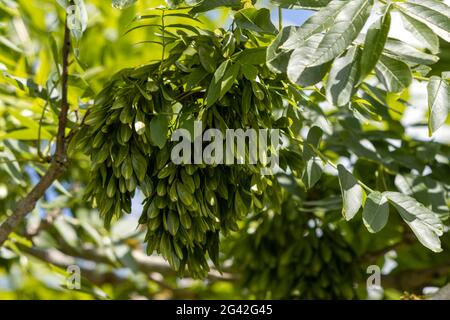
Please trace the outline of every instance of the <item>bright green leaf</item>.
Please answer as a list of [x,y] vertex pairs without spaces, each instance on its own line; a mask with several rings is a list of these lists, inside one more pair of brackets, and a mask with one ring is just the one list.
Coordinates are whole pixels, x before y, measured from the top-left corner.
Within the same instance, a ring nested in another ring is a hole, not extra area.
[[396,3],[397,6],[400,7],[403,13],[426,24],[440,37],[450,43],[450,7],[442,1],[436,0],[409,0],[404,2]]
[[403,219],[410,227],[421,243],[426,247],[435,252],[442,252],[441,243],[439,237],[443,235],[444,226],[438,215],[424,206],[412,197],[396,192],[385,192],[383,194],[395,207]]
[[411,84],[412,80],[412,76],[411,71],[407,64],[399,60],[394,59],[383,55],[380,59],[376,66],[377,75],[384,85],[389,92],[400,92],[407,88]]
[[348,104],[355,90],[355,86],[358,79],[360,63],[359,64],[360,48],[355,46],[348,50],[348,52],[343,56],[335,60],[329,74],[326,91],[328,100],[337,106],[342,106]]
[[408,62],[412,64],[421,64],[428,65],[436,63],[440,59],[437,56],[423,52],[399,40],[395,39],[388,39],[385,45],[385,54],[391,56],[404,62]]
[[445,122],[448,116],[450,108],[450,87],[448,83],[444,80],[439,77],[434,76],[431,77],[427,87],[428,93],[428,97],[429,119],[428,123],[430,136],[440,128]]
[[408,15],[401,13],[401,16],[405,27],[408,31],[412,33],[417,40],[428,48],[433,54],[437,54],[439,51],[439,40],[435,33],[425,24],[415,19]]
[[137,0],[112,0],[112,5],[114,8],[121,9],[125,9],[129,7],[134,4]]
[[354,218],[354,217],[362,206],[364,192],[362,188],[352,174],[341,165],[339,165],[338,168],[339,179],[343,200],[343,206],[342,213],[345,218],[348,221]]
[[[302,28],[298,29],[297,36],[292,40],[288,40],[284,46],[287,50],[296,43],[295,49],[290,59],[288,67],[288,75],[291,81],[301,84],[302,73],[307,69],[320,66],[334,59],[345,51],[348,47],[358,35],[363,27],[370,13],[373,0],[355,0],[350,2],[340,1],[337,2],[341,4],[344,2],[345,4],[335,17],[329,30],[323,35],[320,33],[324,28],[313,24],[306,31],[306,35],[302,35]],[[323,9],[325,12],[336,1],[332,1],[329,6]]]

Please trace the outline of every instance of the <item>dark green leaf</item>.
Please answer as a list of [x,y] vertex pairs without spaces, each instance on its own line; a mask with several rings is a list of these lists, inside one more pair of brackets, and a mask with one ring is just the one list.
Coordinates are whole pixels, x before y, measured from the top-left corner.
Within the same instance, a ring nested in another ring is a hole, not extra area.
[[248,9],[243,9],[236,13],[234,19],[236,26],[240,28],[262,33],[276,33],[277,29],[276,28],[271,21],[270,12],[268,9],[264,8],[263,9],[247,8]]
[[241,0],[203,0],[189,12],[193,14],[205,12],[216,9],[222,7],[229,7],[234,9],[238,9],[243,7],[242,6]]
[[167,217],[167,225],[169,233],[173,236],[175,236],[176,235],[179,228],[180,223],[177,212],[173,211],[170,211]]
[[379,192],[372,192],[366,199],[363,212],[363,221],[368,230],[372,233],[376,233],[380,231],[384,228],[388,221],[389,215],[389,204],[387,198]]
[[318,9],[324,7],[329,4],[330,0],[271,0],[273,3],[283,8],[296,9]]
[[167,115],[157,115],[152,119],[150,124],[151,138],[153,143],[161,149],[163,148],[167,141],[169,118]]
[[307,189],[312,188],[320,179],[322,175],[324,166],[322,160],[318,156],[315,151],[319,146],[322,135],[322,130],[318,127],[312,127],[309,132],[306,140],[303,147],[303,158],[306,164],[306,166],[303,172],[302,179]]

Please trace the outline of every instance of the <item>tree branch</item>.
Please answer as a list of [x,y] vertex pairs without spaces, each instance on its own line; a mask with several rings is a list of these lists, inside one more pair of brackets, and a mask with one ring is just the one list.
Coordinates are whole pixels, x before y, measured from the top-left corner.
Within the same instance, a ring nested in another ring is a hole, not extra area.
[[68,84],[69,70],[68,72],[69,64],[69,55],[71,47],[70,31],[68,25],[67,13],[66,15],[66,19],[64,37],[64,42],[62,51],[63,59],[63,67],[61,81],[62,88],[62,92],[61,109],[59,115],[59,122],[57,138],[56,151],[54,159],[58,163],[65,165],[67,162],[67,158],[66,151],[67,147],[66,143],[65,134],[67,123],[67,117],[69,109],[68,98]]
[[395,243],[379,250],[378,251],[370,252],[365,253],[364,255],[360,257],[359,262],[361,264],[369,264],[373,263],[379,258],[383,256],[391,251],[395,251],[408,246],[415,244],[417,240],[412,232],[406,231],[403,235],[402,239]]
[[442,265],[427,269],[419,270],[407,270],[399,272],[395,272],[391,274],[384,276],[381,281],[383,287],[388,288],[395,288],[401,291],[413,291],[422,290],[424,286],[432,285],[434,280],[444,276],[448,275],[450,271],[450,265]]
[[68,70],[69,64],[68,60],[71,47],[70,32],[68,25],[66,13],[66,18],[64,34],[64,42],[62,50],[63,60],[63,67],[61,79],[62,91],[61,106],[59,116],[58,129],[56,145],[56,151],[53,157],[49,168],[45,174],[27,196],[18,202],[14,213],[6,219],[6,220],[0,227],[0,248],[9,236],[18,226],[26,216],[30,212],[34,209],[39,199],[43,197],[45,193],[55,180],[57,180],[66,170],[68,162],[66,149],[67,149],[65,134],[67,123],[67,116],[69,109],[67,94],[68,94]]
[[[175,276],[176,273],[166,260],[158,256],[148,256],[143,252],[139,250],[132,250],[131,253],[139,270],[140,271],[146,274],[154,273],[154,272],[162,274],[164,276]],[[60,247],[58,250],[62,253],[77,258],[98,263],[102,263],[114,267],[118,266],[110,260],[111,259],[94,248],[90,248],[86,246],[81,246],[80,248],[74,249],[69,246],[67,246],[60,242]],[[211,270],[208,274],[207,279],[211,281],[228,281],[232,282],[238,280],[236,274],[224,273],[221,274],[218,270],[211,268]]]

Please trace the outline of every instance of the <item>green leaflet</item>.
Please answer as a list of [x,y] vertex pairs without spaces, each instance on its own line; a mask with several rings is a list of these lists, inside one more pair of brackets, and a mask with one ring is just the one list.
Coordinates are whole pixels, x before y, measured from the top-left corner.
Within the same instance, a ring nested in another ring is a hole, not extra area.
[[407,64],[401,61],[382,55],[379,61],[376,66],[377,75],[380,80],[384,85],[389,92],[400,92],[407,88],[411,84],[412,80],[412,76],[411,71]]
[[237,9],[242,7],[241,0],[203,0],[189,12],[193,14],[205,12],[216,9],[222,7],[228,7],[232,8]]
[[128,107],[129,103],[129,101],[124,97],[120,97],[116,99],[115,100],[110,110],[122,109]]
[[170,176],[172,173],[176,171],[176,169],[173,164],[169,164],[160,171],[159,172],[157,176],[158,179],[164,179]]
[[156,166],[158,170],[161,169],[166,166],[167,163],[170,157],[170,153],[167,147],[167,146],[160,151],[162,152],[158,152],[156,159]]
[[242,67],[246,66],[261,65],[265,63],[266,61],[266,49],[267,48],[264,47],[260,48],[252,48],[246,49],[234,55],[235,61],[239,63]]
[[198,47],[198,53],[200,62],[202,66],[207,72],[212,73],[216,70],[216,62],[214,58],[214,52],[213,50],[209,50],[203,46]]
[[167,184],[166,180],[159,180],[158,184],[157,185],[156,191],[158,196],[160,197],[164,197],[166,195],[167,191]]
[[[314,70],[314,67],[308,67],[308,57],[313,57],[315,54],[323,38],[323,34],[315,34],[306,41],[304,45],[293,51],[290,57],[287,67],[287,73],[290,80],[302,86],[312,85],[320,81],[324,74],[321,74]],[[315,75],[319,74],[321,75],[313,80],[312,81],[309,75],[305,80],[305,75],[310,71]]]
[[206,78],[208,74],[204,69],[200,67],[193,70],[192,71],[187,78],[186,83],[187,90],[190,90],[196,87],[200,82]]
[[364,44],[364,48],[361,59],[361,72],[359,82],[362,82],[372,71],[375,67],[383,51],[388,35],[391,24],[391,20],[390,7],[388,7],[386,11],[382,17],[381,17],[371,25],[367,33]]
[[169,191],[169,196],[172,202],[177,202],[178,200],[178,196],[176,187],[176,183],[173,183],[170,188]]
[[126,188],[129,193],[130,191],[130,193],[135,191],[137,186],[137,181],[135,176],[134,174],[127,180],[126,181]]
[[244,217],[246,216],[248,212],[246,211],[248,210],[242,199],[241,194],[240,196],[239,192],[236,192],[235,195],[235,202],[234,200],[235,206],[235,210],[239,217]]
[[186,214],[181,214],[180,217],[180,221],[182,226],[186,229],[190,229],[192,224],[192,222],[190,216]]
[[401,10],[405,14],[424,23],[429,27],[440,37],[450,43],[450,7],[441,1],[435,0],[409,0],[406,2],[395,3]]
[[111,177],[108,183],[107,190],[107,195],[109,198],[113,198],[115,195],[117,187],[116,180],[114,177]]
[[[337,17],[344,9],[348,3],[348,1],[342,0],[332,0],[328,5],[317,12],[313,15],[298,28],[296,28],[296,32],[289,37],[281,47],[281,49],[286,50],[292,50],[300,48],[310,37],[316,34],[324,32],[332,26],[337,18]],[[283,29],[288,29],[291,27],[287,27]]]
[[132,135],[132,130],[129,125],[125,124],[122,124],[120,127],[119,132],[120,142],[124,145],[129,141]]
[[188,206],[192,205],[192,204],[194,200],[192,195],[189,191],[183,184],[181,181],[177,181],[177,192],[178,196],[185,205]]
[[379,192],[373,192],[367,197],[364,205],[363,214],[363,221],[367,229],[372,233],[376,233],[380,231],[384,228],[388,221],[389,215],[389,204],[387,198]]
[[94,148],[100,148],[103,144],[105,140],[105,134],[101,131],[99,131],[95,137],[93,141],[92,146]]
[[138,1],[136,0],[112,0],[112,6],[118,9],[124,9],[129,7]]
[[207,106],[209,107],[222,98],[231,88],[238,75],[240,68],[240,66],[231,62],[231,60],[225,60],[219,67],[216,71],[208,89],[206,101]]
[[132,160],[130,156],[123,161],[121,168],[121,172],[122,176],[126,179],[130,179],[133,173],[133,169]]
[[[71,33],[74,38],[74,39],[79,40],[81,39],[87,27],[88,23],[88,13],[86,7],[84,3],[84,0],[78,0],[76,4],[77,8],[77,16],[76,18],[72,17],[74,16],[68,15],[68,23],[72,26],[70,29]],[[66,8],[68,9],[71,7],[69,6]],[[70,2],[68,3],[72,3],[74,2]]]
[[[446,193],[444,184],[441,183],[428,176],[408,174],[398,174],[395,178],[395,185],[400,192],[416,199],[434,212],[440,215],[443,220],[447,218],[450,212],[450,209],[446,201]],[[428,151],[427,154],[430,158],[434,157],[432,151],[429,155]]]
[[433,30],[423,23],[400,11],[402,19],[404,25],[407,30],[413,34],[416,39],[426,46],[433,54],[437,54],[439,51],[439,40],[437,36],[433,31]]
[[238,76],[240,70],[240,66],[237,64],[232,64],[226,71],[223,76],[221,80],[221,88],[219,98],[220,99],[230,90]]
[[153,143],[161,149],[163,148],[166,143],[168,136],[167,138],[168,133],[169,117],[166,115],[157,115],[151,120],[150,125],[150,129],[151,139]]
[[221,81],[230,64],[231,64],[231,60],[225,60],[217,69],[214,74],[213,78],[208,89],[208,91],[206,101],[208,106],[210,106],[214,104],[217,100],[219,100],[221,93],[221,87],[222,83]]
[[234,33],[229,32],[225,35],[223,44],[221,49],[225,58],[230,58],[231,56],[234,52],[236,48],[236,39],[233,34]]
[[325,35],[320,44],[315,54],[311,59],[310,66],[317,66],[332,60],[344,51],[358,35],[370,14],[373,2],[373,0],[353,0],[346,5],[342,11],[336,18],[334,23]]
[[255,81],[257,77],[258,69],[254,66],[249,64],[245,64],[241,66],[242,72],[245,78],[250,81]]
[[270,70],[275,73],[286,73],[292,50],[282,49],[281,50],[281,46],[288,40],[295,36],[297,32],[298,28],[293,26],[289,26],[282,29],[282,30],[272,42],[267,49],[267,59],[266,63]]
[[[345,4],[335,17],[333,23],[324,35],[317,33],[323,30],[327,26],[319,27],[313,24],[306,31],[306,35],[302,34],[301,27],[296,34],[300,35],[292,40],[290,39],[284,44],[283,48],[288,49],[296,48],[291,55],[288,67],[288,75],[291,81],[295,82],[302,85],[302,76],[305,71],[311,68],[316,68],[334,59],[345,51],[352,42],[359,34],[366,20],[369,16],[373,1],[371,0],[356,0],[351,2],[342,1],[338,1],[339,5],[345,2]],[[322,10],[326,10],[335,2],[331,2],[330,5]]]
[[114,160],[114,165],[116,166],[120,166],[123,162],[128,155],[129,157],[129,150],[128,146],[121,146],[119,149],[117,156]]
[[192,195],[195,191],[195,184],[193,179],[192,176],[188,175],[186,172],[186,170],[181,170],[181,179],[183,183],[183,184],[188,190]]
[[167,216],[167,226],[169,233],[173,236],[175,236],[176,235],[180,225],[180,221],[178,217],[178,214],[174,211],[170,211]]
[[[301,58],[296,63],[302,63],[301,57],[309,55],[310,51],[314,51],[314,48],[319,45],[318,41],[322,38],[319,34],[332,26],[337,15],[342,11],[346,4],[346,1],[337,0],[333,0],[325,7],[313,15],[300,27],[289,26],[282,29],[276,38],[268,48],[267,57],[267,65],[273,72],[280,73],[288,71],[288,65],[291,59],[292,51],[303,49],[295,54]],[[300,75],[293,73],[290,79],[299,79]],[[300,64],[300,74],[307,69],[306,66],[302,68],[303,64]],[[296,67],[294,61],[292,66]],[[313,36],[316,39],[310,40]]]
[[131,107],[128,106],[128,107],[123,108],[120,114],[120,121],[124,124],[128,124],[134,121],[134,113]]
[[436,213],[435,213],[424,206],[412,197],[396,192],[386,192],[382,194],[388,198],[397,210],[403,219],[410,227],[421,243],[426,247],[435,252],[442,252],[441,243],[439,237],[443,235],[444,226]]
[[402,61],[414,64],[421,64],[428,65],[436,63],[440,59],[437,56],[425,53],[399,40],[395,39],[388,39],[386,43],[384,52],[385,54],[401,60]]
[[439,77],[434,76],[430,78],[427,89],[428,93],[428,98],[429,118],[428,123],[430,136],[440,128],[445,122],[448,116],[450,108],[450,86],[446,81]]
[[345,55],[335,60],[328,77],[326,92],[328,100],[337,106],[342,106],[346,105],[350,102],[351,98],[355,91],[356,82],[358,81],[360,68],[360,48],[355,46],[350,48]]
[[150,180],[148,176],[146,176],[142,182],[140,187],[142,191],[146,197],[150,197],[153,193],[153,184],[151,180]]
[[318,9],[324,7],[329,4],[332,0],[271,0],[273,3],[283,8],[296,9]]
[[339,179],[343,200],[343,206],[342,213],[347,221],[352,220],[361,207],[364,195],[365,194],[362,188],[354,177],[350,172],[346,170],[344,166],[338,164],[338,169]]
[[234,20],[235,24],[236,22],[237,27],[257,32],[264,33],[270,33],[274,34],[278,31],[271,21],[270,13],[269,9],[265,8],[260,9],[250,8],[239,10],[235,15]]
[[315,126],[310,129],[308,136],[304,144],[303,149],[303,158],[306,164],[305,168],[302,175],[302,180],[306,187],[308,189],[312,188],[320,179],[322,175],[324,165],[322,160],[318,156],[313,148],[319,148],[320,143],[322,136],[322,130],[318,127]]
[[102,147],[95,155],[92,160],[94,165],[99,164],[105,161],[110,155],[109,149],[109,145],[108,143],[104,143]]
[[263,101],[265,97],[265,94],[263,88],[256,82],[252,82],[251,85],[254,96],[258,99],[257,100]]
[[131,154],[132,163],[133,169],[139,181],[142,182],[144,179],[147,172],[147,167],[148,161],[141,153],[137,148],[132,148],[134,149]]

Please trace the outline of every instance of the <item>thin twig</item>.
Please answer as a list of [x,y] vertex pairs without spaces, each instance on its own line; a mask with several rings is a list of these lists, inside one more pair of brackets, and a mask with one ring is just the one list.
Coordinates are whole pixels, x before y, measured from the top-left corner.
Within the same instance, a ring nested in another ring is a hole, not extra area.
[[280,5],[278,8],[278,16],[279,28],[280,33],[283,27],[283,13],[282,8]]
[[[338,170],[338,166],[333,162],[312,144],[308,143],[308,145],[320,159],[335,169]],[[357,180],[358,184],[369,192],[372,193],[374,190],[368,186],[360,180],[355,178]],[[306,140],[292,136],[290,138],[295,141],[304,144]]]
[[59,77],[57,82],[53,82],[53,86],[50,92],[47,94],[46,98],[46,103],[42,111],[41,116],[39,120],[39,126],[38,133],[37,148],[38,156],[45,161],[50,162],[48,157],[47,157],[42,154],[41,147],[41,133],[44,119],[48,106],[50,106],[51,102],[51,97],[55,89],[59,84],[61,78]]

